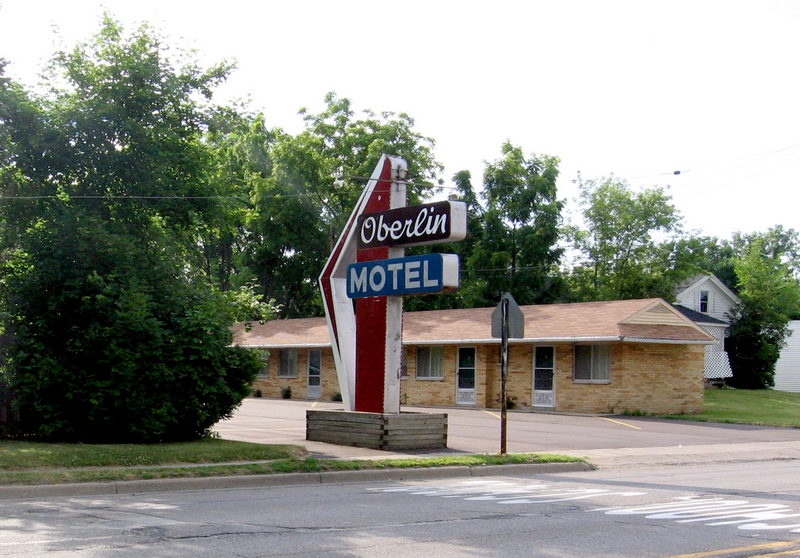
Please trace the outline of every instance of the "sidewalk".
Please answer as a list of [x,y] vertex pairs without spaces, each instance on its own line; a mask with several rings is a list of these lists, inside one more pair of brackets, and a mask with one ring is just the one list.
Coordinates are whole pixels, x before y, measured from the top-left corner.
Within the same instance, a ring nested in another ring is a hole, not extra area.
[[[770,442],[759,442],[651,447],[636,447],[589,449],[548,449],[545,453],[584,458],[594,467],[600,469],[615,467],[660,466],[711,463],[746,462],[780,460],[800,460],[800,441],[772,441]],[[438,450],[428,450],[393,452],[335,445],[320,442],[302,441],[295,443],[305,446],[312,456],[320,458],[345,459],[399,459],[413,457],[419,458],[462,454],[470,453],[454,448]]]
[[594,465],[599,468],[645,466],[675,465],[764,461],[781,460],[800,460],[800,441],[784,441],[782,442],[754,442],[735,444],[716,444],[685,446],[609,449],[597,449],[582,451],[571,450],[553,451],[552,453],[577,457],[585,457]]

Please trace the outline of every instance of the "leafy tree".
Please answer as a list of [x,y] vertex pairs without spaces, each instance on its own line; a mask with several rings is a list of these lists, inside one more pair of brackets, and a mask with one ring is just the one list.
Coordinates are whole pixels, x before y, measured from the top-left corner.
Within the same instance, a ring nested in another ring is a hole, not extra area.
[[215,279],[220,289],[227,291],[231,289],[251,289],[256,283],[256,277],[246,264],[244,255],[248,242],[253,241],[249,236],[248,220],[254,215],[253,195],[272,174],[272,159],[271,150],[274,144],[275,134],[266,127],[263,115],[253,115],[242,111],[230,109],[219,109],[212,114],[205,140],[212,147],[213,157],[212,179],[217,191],[226,195],[219,202],[220,210],[201,232],[202,266],[207,275]]
[[781,225],[777,225],[762,233],[756,233],[744,234],[740,232],[734,233],[731,245],[736,254],[743,256],[754,242],[762,241],[762,250],[766,256],[777,260],[786,265],[788,270],[795,278],[800,279],[800,233],[792,229],[786,229]]
[[[480,220],[480,225],[474,227],[475,242],[466,261],[467,281],[462,295],[467,306],[488,306],[496,304],[503,292],[512,292],[520,305],[555,301],[562,295],[558,279],[552,279],[563,250],[556,245],[559,237],[558,229],[563,202],[557,199],[558,158],[533,155],[526,157],[521,148],[506,142],[501,147],[502,157],[487,165],[484,174],[483,198],[486,208],[476,215]],[[476,207],[474,199],[469,199],[470,192],[465,192],[472,208]]]
[[[569,271],[569,280],[574,295],[580,300],[607,300],[659,296],[671,299],[675,285],[692,272],[693,266],[679,260],[687,255],[686,248],[692,244],[679,238],[681,219],[669,196],[660,188],[650,188],[637,193],[632,191],[624,180],[611,178],[598,181],[591,180],[581,183],[581,205],[585,228],[569,227],[568,233],[579,255],[577,264]],[[671,235],[667,240],[659,241],[657,237]]]
[[409,197],[411,203],[418,201],[434,190],[440,168],[432,153],[433,141],[413,131],[414,121],[408,115],[385,112],[379,115],[366,111],[363,118],[357,118],[348,100],[330,93],[325,97],[326,107],[320,114],[303,113],[307,128],[296,136],[274,131],[274,143],[269,152],[271,170],[253,184],[253,207],[247,221],[248,235],[243,260],[249,271],[256,279],[261,293],[280,304],[283,317],[300,317],[321,314],[322,309],[318,291],[317,279],[332,246],[381,155],[387,153],[404,157],[409,163]]
[[687,240],[691,250],[695,267],[698,272],[713,274],[734,292],[738,291],[738,281],[735,270],[736,250],[730,241],[713,237],[694,237]]
[[484,209],[472,185],[471,173],[465,169],[456,173],[453,177],[456,193],[450,196],[451,201],[464,201],[467,207],[467,238],[459,242],[453,243],[438,244],[416,248],[412,246],[406,250],[409,255],[434,252],[455,254],[459,256],[461,268],[461,287],[454,292],[438,294],[434,296],[414,296],[406,298],[404,302],[404,310],[409,311],[437,310],[467,307],[469,295],[476,283],[483,285],[479,276],[470,275],[468,271],[464,269],[464,265],[474,251],[476,243],[482,237],[484,213]]
[[95,442],[177,440],[198,437],[238,405],[260,366],[256,354],[230,346],[230,323],[237,317],[233,299],[216,291],[196,264],[199,233],[220,217],[210,147],[201,139],[210,119],[203,102],[230,70],[225,64],[205,70],[192,63],[175,68],[159,40],[146,26],[127,36],[118,24],[106,17],[94,40],[55,57],[53,83],[64,83],[42,98],[29,94],[6,78],[0,81],[0,136],[9,146],[0,172],[15,179],[4,184],[4,195],[17,197],[0,203],[0,213],[7,226],[0,233],[4,258],[0,265],[0,307],[8,341],[5,350],[7,378],[16,394],[25,432],[44,438]]
[[800,282],[794,277],[790,266],[782,261],[783,252],[776,250],[767,235],[753,238],[743,255],[736,260],[735,268],[739,283],[739,293],[742,303],[733,310],[726,347],[729,354],[734,375],[730,383],[736,387],[756,389],[774,386],[774,367],[788,332],[787,325],[792,315],[800,309]]

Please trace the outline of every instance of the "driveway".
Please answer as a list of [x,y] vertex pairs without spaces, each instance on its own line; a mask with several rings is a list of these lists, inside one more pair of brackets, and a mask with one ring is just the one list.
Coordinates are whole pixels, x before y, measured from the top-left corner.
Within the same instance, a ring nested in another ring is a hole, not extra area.
[[[800,429],[663,420],[638,417],[571,415],[535,412],[510,411],[508,417],[508,452],[546,452],[585,457],[598,466],[698,463],[712,461],[758,461],[774,459],[800,459]],[[498,453],[500,445],[500,411],[473,409],[404,407],[402,411],[448,413],[448,448],[443,450],[391,452],[305,441],[305,410],[310,409],[342,409],[342,403],[294,401],[248,398],[231,419],[219,423],[214,429],[225,439],[275,444],[284,443],[305,446],[311,453],[320,457],[351,458],[380,458],[422,455]]]

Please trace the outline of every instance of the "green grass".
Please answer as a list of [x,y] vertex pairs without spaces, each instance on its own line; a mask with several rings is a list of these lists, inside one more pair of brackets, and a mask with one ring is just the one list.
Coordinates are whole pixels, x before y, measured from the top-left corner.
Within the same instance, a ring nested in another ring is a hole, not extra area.
[[729,423],[780,426],[800,427],[800,393],[792,393],[770,390],[754,390],[712,389],[705,391],[704,411],[700,413],[681,415],[674,415],[667,418]]
[[157,466],[175,464],[218,463],[237,461],[255,461],[303,457],[307,454],[304,448],[287,445],[269,445],[210,439],[191,442],[155,444],[67,444],[10,441],[0,441],[0,471],[19,469],[48,468]]
[[[275,446],[218,440],[206,440],[180,444],[118,445],[53,444],[21,442],[0,442],[0,484],[55,484],[60,483],[242,475],[422,467],[475,466],[498,464],[567,462],[583,461],[575,458],[545,454],[484,455],[383,460],[323,460],[306,457],[305,449],[297,446]],[[227,461],[260,461],[259,463],[239,464],[223,463]]]

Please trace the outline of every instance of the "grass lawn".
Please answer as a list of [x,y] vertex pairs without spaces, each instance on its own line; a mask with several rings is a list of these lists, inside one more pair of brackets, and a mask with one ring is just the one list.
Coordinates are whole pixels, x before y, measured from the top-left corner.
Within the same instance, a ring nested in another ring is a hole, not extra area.
[[175,464],[217,463],[239,461],[255,461],[305,457],[306,453],[304,448],[288,445],[268,445],[230,441],[209,438],[192,442],[153,444],[79,444],[0,441],[0,471],[17,469],[46,468],[157,466]]
[[730,423],[800,427],[800,393],[793,393],[770,390],[711,389],[705,391],[705,403],[703,413],[670,416],[670,418]]
[[[544,454],[513,454],[505,456],[487,455],[384,460],[321,460],[307,457],[306,449],[297,446],[267,445],[209,439],[196,442],[140,445],[128,444],[56,444],[10,441],[0,441],[0,484],[49,484],[74,482],[111,481],[300,472],[421,467],[436,467],[458,465],[474,466],[496,464],[570,462],[583,460],[569,457]],[[256,463],[235,463],[247,461]]]

